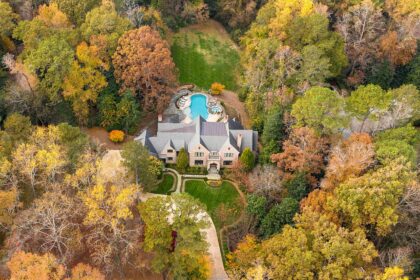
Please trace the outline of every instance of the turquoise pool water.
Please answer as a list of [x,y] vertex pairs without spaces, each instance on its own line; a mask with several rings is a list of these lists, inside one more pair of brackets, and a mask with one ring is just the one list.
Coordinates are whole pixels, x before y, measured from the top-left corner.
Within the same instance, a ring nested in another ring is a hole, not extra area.
[[205,119],[209,118],[208,117],[207,101],[207,97],[204,95],[200,94],[196,94],[192,96],[191,95],[191,99],[190,110],[191,118],[194,119],[199,115],[200,115]]

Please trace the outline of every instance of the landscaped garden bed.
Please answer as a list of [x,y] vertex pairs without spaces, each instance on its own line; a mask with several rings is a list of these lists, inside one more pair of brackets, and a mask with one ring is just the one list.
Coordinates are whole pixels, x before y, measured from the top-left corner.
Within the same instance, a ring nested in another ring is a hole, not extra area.
[[174,176],[171,174],[166,173],[165,175],[164,173],[162,180],[158,185],[157,188],[151,193],[160,194],[171,194],[169,193],[173,192],[173,188],[175,180]]

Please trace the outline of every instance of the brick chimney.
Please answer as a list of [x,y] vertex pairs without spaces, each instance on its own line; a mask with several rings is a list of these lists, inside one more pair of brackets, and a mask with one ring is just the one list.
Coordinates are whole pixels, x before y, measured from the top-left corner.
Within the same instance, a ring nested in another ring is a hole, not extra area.
[[237,139],[237,145],[240,151],[241,148],[243,136],[242,134],[238,134]]

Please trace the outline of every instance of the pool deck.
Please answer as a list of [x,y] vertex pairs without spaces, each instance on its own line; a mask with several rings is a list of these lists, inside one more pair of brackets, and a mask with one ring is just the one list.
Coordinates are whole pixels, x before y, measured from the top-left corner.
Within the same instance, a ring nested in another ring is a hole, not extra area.
[[[217,102],[220,107],[223,108],[223,110],[222,114],[213,114],[209,112],[206,121],[211,122],[216,122],[225,118],[226,118],[225,111],[223,107],[217,100],[208,94],[201,92],[192,92],[188,93],[187,99],[183,106],[178,109],[175,104],[180,97],[184,96],[187,92],[188,91],[182,91],[178,93],[177,93],[173,99],[171,103],[172,103],[170,107],[172,107],[172,104],[176,106],[174,106],[178,111],[180,111],[183,116],[181,117],[183,123],[188,123],[192,122],[192,120],[190,116],[188,111],[191,104],[191,97],[198,94],[203,95],[207,97],[207,100],[211,100]],[[172,112],[173,112],[173,108],[167,108]],[[178,114],[179,116],[179,112],[177,112]]]

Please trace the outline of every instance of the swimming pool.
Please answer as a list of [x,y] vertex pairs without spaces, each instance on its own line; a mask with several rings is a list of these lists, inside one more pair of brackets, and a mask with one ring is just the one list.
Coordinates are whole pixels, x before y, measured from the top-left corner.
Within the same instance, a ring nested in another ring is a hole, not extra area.
[[198,115],[201,115],[206,121],[208,117],[207,98],[205,95],[201,94],[195,94],[191,96],[190,113],[190,115],[191,119],[195,119]]

